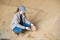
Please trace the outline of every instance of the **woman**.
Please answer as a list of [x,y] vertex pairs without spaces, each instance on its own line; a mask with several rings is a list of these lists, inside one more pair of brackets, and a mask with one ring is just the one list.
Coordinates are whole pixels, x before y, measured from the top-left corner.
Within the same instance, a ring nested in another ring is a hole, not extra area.
[[26,18],[25,12],[26,10],[24,6],[20,6],[19,8],[18,6],[17,12],[15,14],[11,23],[11,27],[13,31],[17,34],[23,31],[24,30],[29,30],[36,31],[36,29],[34,25]]

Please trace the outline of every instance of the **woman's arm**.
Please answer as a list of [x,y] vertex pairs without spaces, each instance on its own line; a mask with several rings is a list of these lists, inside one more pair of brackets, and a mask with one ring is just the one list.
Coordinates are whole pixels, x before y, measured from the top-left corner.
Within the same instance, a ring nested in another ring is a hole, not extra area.
[[33,25],[35,24],[33,24],[26,18],[25,17],[25,22],[31,25],[31,27],[32,31],[36,31],[36,27]]
[[25,23],[32,25],[30,24],[32,24],[25,16]]

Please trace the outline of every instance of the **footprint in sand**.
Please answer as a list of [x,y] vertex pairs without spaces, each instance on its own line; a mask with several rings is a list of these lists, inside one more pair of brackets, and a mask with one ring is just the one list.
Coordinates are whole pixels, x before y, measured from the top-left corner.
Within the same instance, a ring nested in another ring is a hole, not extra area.
[[30,34],[26,37],[31,38],[36,38]]

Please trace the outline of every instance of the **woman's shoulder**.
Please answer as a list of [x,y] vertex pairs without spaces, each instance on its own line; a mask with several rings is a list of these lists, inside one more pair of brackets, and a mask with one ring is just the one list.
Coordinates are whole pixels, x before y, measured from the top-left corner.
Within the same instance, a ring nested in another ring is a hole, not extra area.
[[19,14],[19,12],[18,12],[14,14]]
[[15,16],[15,17],[19,15],[18,11],[17,13],[14,13],[13,16]]
[[19,15],[19,12],[15,13],[13,14],[15,15]]

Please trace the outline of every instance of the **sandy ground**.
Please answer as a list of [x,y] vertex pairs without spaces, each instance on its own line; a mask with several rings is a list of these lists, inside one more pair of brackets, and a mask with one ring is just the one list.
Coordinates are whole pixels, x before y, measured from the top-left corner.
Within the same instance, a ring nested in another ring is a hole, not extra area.
[[[23,1],[17,0],[0,0],[0,39],[4,38],[8,40],[60,40],[60,0],[21,0]],[[12,31],[10,27],[10,23],[14,15],[14,13],[19,5],[21,5],[22,2],[22,5],[26,6],[27,12],[26,10],[26,15],[31,22],[35,24],[35,25],[38,30],[35,32],[30,31],[25,33],[24,35],[22,34],[21,34],[18,36],[15,35],[13,31]]]

